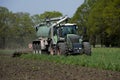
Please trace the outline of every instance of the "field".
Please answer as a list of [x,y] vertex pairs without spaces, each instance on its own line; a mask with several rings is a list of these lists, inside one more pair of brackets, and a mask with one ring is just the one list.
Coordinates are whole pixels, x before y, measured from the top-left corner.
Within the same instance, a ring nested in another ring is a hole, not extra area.
[[92,56],[80,55],[59,56],[55,55],[53,56],[45,54],[44,55],[36,54],[23,54],[22,56],[18,57],[12,57],[13,50],[0,50],[0,80],[120,80],[120,49],[118,48],[96,48],[92,49]]
[[120,48],[94,48],[92,51],[92,56],[81,55],[77,55],[63,56],[56,56],[46,55],[42,55],[36,54],[38,55],[31,54],[27,55],[23,55],[20,57],[25,58],[39,60],[49,61],[57,63],[67,64],[74,65],[78,65],[88,67],[90,67],[102,69],[116,71],[120,71]]

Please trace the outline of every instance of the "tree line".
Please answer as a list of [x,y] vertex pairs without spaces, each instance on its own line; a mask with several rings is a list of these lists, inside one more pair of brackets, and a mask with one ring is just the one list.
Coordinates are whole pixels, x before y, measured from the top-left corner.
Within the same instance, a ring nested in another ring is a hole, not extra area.
[[4,7],[0,7],[0,48],[4,49],[5,48],[24,48],[28,46],[28,44],[32,42],[32,40],[36,39],[35,25],[39,24],[43,19],[47,17],[47,16],[51,18],[52,17],[62,16],[62,14],[61,13],[56,11],[50,12],[49,11],[42,14],[37,14],[32,16],[28,13],[20,12],[14,13],[10,11],[6,8]]
[[76,12],[72,18],[71,22],[77,22],[78,26],[79,24],[80,33],[84,35],[88,40],[89,38],[89,40],[94,47],[95,47],[96,44],[101,44],[101,46],[112,47],[120,47],[120,0],[85,0],[83,4],[79,7],[78,8]]

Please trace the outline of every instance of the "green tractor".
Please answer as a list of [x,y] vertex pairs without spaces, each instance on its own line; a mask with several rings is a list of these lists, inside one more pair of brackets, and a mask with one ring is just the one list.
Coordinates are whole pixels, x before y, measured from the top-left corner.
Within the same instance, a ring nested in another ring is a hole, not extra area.
[[33,48],[34,53],[40,53],[41,55],[42,51],[48,51],[51,55],[58,54],[56,55],[61,55],[78,54],[82,54],[84,53],[88,55],[91,55],[91,47],[89,42],[83,41],[82,36],[79,36],[78,33],[78,26],[75,24],[70,23],[66,23],[66,21],[68,18],[66,15],[65,17],[55,18],[49,19],[45,21],[47,22],[37,25],[36,27],[36,31],[38,38],[39,39],[35,40],[32,42]]

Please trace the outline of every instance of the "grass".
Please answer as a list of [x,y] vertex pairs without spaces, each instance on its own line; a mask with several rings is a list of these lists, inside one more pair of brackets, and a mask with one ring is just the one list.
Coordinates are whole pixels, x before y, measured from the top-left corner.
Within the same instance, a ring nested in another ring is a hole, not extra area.
[[21,56],[22,58],[33,59],[37,60],[48,61],[52,62],[65,64],[76,65],[88,67],[103,69],[108,70],[116,71],[120,71],[120,48],[93,48],[92,51],[92,56],[81,55],[71,56],[73,55],[69,56],[60,56],[54,55],[56,56],[48,55],[32,54],[23,55]]
[[0,54],[12,54],[15,50],[4,49],[0,49]]
[[[65,64],[76,65],[82,66],[95,68],[109,70],[116,71],[120,71],[120,48],[93,48],[92,51],[92,56],[81,55],[69,56],[61,56],[53,55],[55,56],[50,55],[46,55],[42,54],[43,55],[37,54],[26,54],[21,56],[21,58],[30,59],[40,60],[44,61],[48,61],[52,62]],[[14,52],[14,50],[0,50],[0,54],[10,54]]]

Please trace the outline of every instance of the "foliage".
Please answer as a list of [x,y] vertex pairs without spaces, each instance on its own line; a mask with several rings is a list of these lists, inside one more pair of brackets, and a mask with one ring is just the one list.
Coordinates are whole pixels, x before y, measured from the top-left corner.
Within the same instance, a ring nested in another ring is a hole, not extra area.
[[51,11],[47,11],[42,14],[40,14],[40,18],[42,19],[49,18],[59,17],[62,16],[62,13],[58,12],[59,11],[55,11],[49,12]]
[[[71,18],[70,22],[72,22],[77,23],[77,24],[79,27],[79,33],[84,36],[84,40],[89,40],[94,46],[95,48],[95,44],[99,44],[104,45],[107,47],[111,46],[114,47],[120,47],[120,9],[120,0],[85,0],[83,4],[79,7],[78,6],[77,10],[72,18]],[[35,36],[34,26],[35,26],[40,23],[45,19],[50,18],[63,16],[61,15],[63,14],[57,11],[47,11],[42,14],[38,14],[31,16],[30,17],[29,13],[22,13],[24,12],[14,13],[10,12],[7,8],[3,7],[0,7],[0,48],[3,48],[8,47],[8,43],[12,45],[14,42],[19,43],[20,46],[22,46],[30,42]]]
[[61,13],[57,11],[47,11],[41,14],[38,14],[31,16],[34,26],[35,26],[40,23],[44,21],[45,19],[50,18],[58,17],[62,16],[62,13]]
[[0,48],[18,48],[22,47],[26,45],[34,38],[35,34],[34,28],[33,28],[32,24],[33,24],[31,19],[28,13],[24,13],[20,12],[18,13],[14,13],[10,12],[7,8],[1,7],[0,8]]
[[8,54],[9,56],[9,53],[12,57],[11,53],[12,55],[15,51],[16,50],[5,49],[7,50],[3,49],[5,50],[1,49],[0,50],[0,54]]
[[[108,0],[110,1],[106,0],[85,0],[85,1],[77,10],[72,19],[72,22],[78,22],[78,24],[80,28],[80,31],[82,28],[83,32],[82,33],[87,35],[92,44],[95,44],[95,42],[102,44],[100,45],[105,45],[107,47],[111,45],[111,46],[120,47],[120,33],[119,35],[120,27],[120,23],[119,25],[120,19],[120,1],[118,0]],[[84,28],[86,28],[85,34],[84,32]]]
[[120,49],[118,48],[93,48],[92,52],[92,56],[81,55],[71,56],[73,55],[67,56],[59,56],[55,55],[57,56],[53,55],[55,56],[49,55],[45,55],[41,54],[43,55],[37,54],[32,54],[22,55],[21,58],[33,59],[37,60],[48,61],[52,62],[65,64],[76,65],[88,67],[98,68],[100,69],[111,70],[116,71],[120,71],[120,53],[119,55]]
[[31,17],[33,24],[33,26],[35,26],[43,21],[41,20],[43,19],[41,19],[39,14],[38,14],[31,16]]
[[42,19],[56,17],[62,16],[62,13],[61,13],[57,11],[45,12],[42,14],[38,15],[38,14],[32,16],[31,17],[29,13],[20,12],[14,13],[10,12],[7,8],[3,7],[0,7],[0,48],[21,48],[28,47],[26,46],[36,38],[36,34],[34,26],[35,27],[37,24],[42,23],[40,22],[44,20]]

